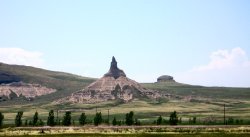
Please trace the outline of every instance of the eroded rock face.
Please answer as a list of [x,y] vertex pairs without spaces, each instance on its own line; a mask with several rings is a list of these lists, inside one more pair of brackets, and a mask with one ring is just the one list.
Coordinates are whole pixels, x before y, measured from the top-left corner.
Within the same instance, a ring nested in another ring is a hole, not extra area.
[[74,93],[69,97],[60,100],[57,102],[63,102],[67,100],[72,103],[93,103],[106,101],[111,100],[120,100],[124,102],[128,102],[134,98],[157,98],[161,97],[160,93],[157,91],[155,91],[143,88],[140,84],[135,81],[128,78],[127,78],[125,73],[117,67],[117,63],[114,57],[113,56],[109,72],[104,75],[103,77],[92,83],[84,89]]
[[145,97],[156,98],[160,97],[160,94],[156,91],[149,90],[142,87],[141,85],[134,81],[123,76],[121,76],[116,79],[112,77],[106,77],[106,76],[102,78],[91,84],[86,88],[82,90],[72,94],[70,98],[69,97],[70,102],[77,103],[92,103],[101,102],[105,101],[118,99],[124,102],[127,102],[137,97]]
[[1,84],[0,87],[0,96],[1,98],[5,98],[10,99],[22,96],[28,98],[35,98],[35,97],[44,95],[49,94],[57,91],[54,89],[49,88],[42,86],[38,84],[29,84],[21,82],[12,82],[14,83],[6,84]]

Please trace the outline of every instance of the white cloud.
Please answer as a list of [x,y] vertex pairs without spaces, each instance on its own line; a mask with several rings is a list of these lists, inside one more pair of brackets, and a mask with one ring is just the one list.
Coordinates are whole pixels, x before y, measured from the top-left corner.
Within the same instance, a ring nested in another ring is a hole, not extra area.
[[40,52],[33,51],[29,51],[19,48],[0,48],[0,62],[1,62],[9,64],[25,65],[29,66],[42,67],[44,63],[44,60],[42,58],[42,53]]
[[204,65],[197,67],[194,68],[193,71],[203,71],[214,70],[230,68],[237,67],[245,67],[249,66],[250,62],[244,50],[238,47],[231,50],[232,51],[226,50],[220,50],[213,52],[210,56],[210,62],[206,65]]
[[196,67],[195,67],[189,71],[182,73],[176,74],[176,80],[185,83],[186,83],[209,86],[220,86],[241,87],[250,87],[250,61],[245,51],[239,47],[229,50],[219,50],[211,53],[210,58],[210,62],[206,64],[208,65],[203,65]]

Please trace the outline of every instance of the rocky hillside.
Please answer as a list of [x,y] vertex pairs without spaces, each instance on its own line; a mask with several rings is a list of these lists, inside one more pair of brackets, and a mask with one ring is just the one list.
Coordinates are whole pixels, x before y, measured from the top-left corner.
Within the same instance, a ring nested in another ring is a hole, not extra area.
[[28,100],[32,100],[36,97],[49,94],[57,91],[56,90],[56,89],[49,88],[42,86],[39,84],[29,84],[21,82],[13,82],[9,84],[1,84],[0,87],[0,101],[4,101],[8,99],[12,99],[20,97],[24,97]]
[[157,98],[161,97],[161,96],[158,91],[150,90],[143,87],[138,83],[126,77],[126,74],[121,70],[117,67],[117,63],[114,57],[113,57],[109,71],[103,77],[92,83],[84,89],[72,94],[71,96],[58,100],[57,103],[65,102],[78,103],[93,103],[102,102],[110,100],[120,100],[124,102],[127,102],[135,98]]

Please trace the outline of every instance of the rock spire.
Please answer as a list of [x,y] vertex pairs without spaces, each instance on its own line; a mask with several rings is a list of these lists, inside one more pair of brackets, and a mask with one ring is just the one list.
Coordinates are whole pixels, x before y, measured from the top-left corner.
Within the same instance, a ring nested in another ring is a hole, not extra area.
[[112,60],[109,71],[107,71],[109,72],[105,74],[104,77],[114,77],[116,79],[120,77],[121,76],[126,77],[126,75],[123,70],[119,69],[117,66],[117,62],[114,56],[113,55]]

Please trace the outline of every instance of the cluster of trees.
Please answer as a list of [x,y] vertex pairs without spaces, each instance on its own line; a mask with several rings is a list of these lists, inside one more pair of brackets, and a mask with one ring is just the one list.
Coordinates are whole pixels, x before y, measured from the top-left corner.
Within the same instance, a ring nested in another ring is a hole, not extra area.
[[[129,126],[134,125],[139,125],[142,123],[136,118],[134,118],[134,113],[135,112],[131,111],[125,115],[125,121],[117,120],[115,116],[112,121],[112,125],[117,126],[115,125],[120,125],[125,124]],[[39,115],[37,111],[36,111],[34,115],[32,120],[29,120],[31,121],[26,120],[24,125],[27,126],[42,126],[46,124],[40,119],[39,120]],[[49,113],[47,120],[47,124],[48,126],[52,126],[59,125],[60,123],[60,121],[56,121],[53,110],[50,110]],[[70,126],[72,123],[71,112],[69,111],[65,112],[65,113],[61,124],[65,126]],[[97,112],[93,120],[94,125],[97,126],[103,123],[104,121],[102,117],[102,113],[101,112]],[[18,111],[16,116],[15,119],[15,126],[18,127],[23,125],[22,120],[23,113],[22,111]],[[171,125],[177,125],[178,121],[177,113],[175,110],[174,112],[170,114],[169,123]],[[85,125],[87,122],[87,116],[84,114],[86,113],[81,113],[81,114],[78,120],[80,125]],[[163,116],[159,116],[156,121],[156,124],[159,125],[163,124],[164,120],[162,117]],[[0,111],[0,127],[2,126],[4,117],[2,113]],[[196,118],[193,119],[193,120],[195,124]],[[108,123],[109,125],[109,120],[105,122]],[[73,123],[74,125],[74,120]]]
[[[177,125],[178,121],[181,121],[179,120],[178,119],[177,112],[175,111],[171,113],[169,118],[169,122],[168,122],[170,125]],[[157,120],[156,121],[157,126],[158,125],[162,125],[164,121],[165,121],[167,121],[163,119],[162,116],[159,116]],[[167,123],[167,122],[164,122],[166,123]]]
[[[34,115],[32,120],[28,121],[29,120],[26,120],[24,125],[27,126],[27,125],[34,126],[41,126],[45,125],[45,124],[42,119],[39,119],[39,115],[37,111],[36,111]],[[50,110],[49,115],[47,121],[47,125],[50,126],[54,126],[58,124],[55,119],[54,112],[53,110]],[[72,125],[71,124],[71,112],[66,112],[63,118],[63,120],[62,124],[66,126]],[[15,121],[15,126],[18,127],[23,125],[22,120],[23,112],[21,111],[19,111],[16,116]]]
[[[71,112],[69,111],[65,112],[62,122],[54,117],[54,110],[50,110],[48,116],[47,121],[47,125],[50,126],[60,125],[61,124],[65,126],[69,126],[73,124],[74,125],[75,123],[73,119],[72,121]],[[131,111],[129,113],[125,114],[125,116],[123,120],[117,120],[117,118],[113,116],[112,125],[116,126],[117,125],[129,125],[127,126],[136,125],[141,125],[140,119],[134,118],[134,113],[135,112]],[[154,124],[160,125],[165,124],[176,125],[181,123],[181,118],[178,118],[177,113],[175,110],[174,112],[170,113],[169,120],[165,119],[161,116],[158,117],[154,122]],[[45,124],[43,120],[39,119],[39,115],[37,111],[36,111],[34,115],[32,120],[26,120],[24,124],[26,126],[44,126]],[[109,117],[108,120],[104,120],[101,112],[97,112],[92,122],[95,126],[97,126],[103,123],[109,124]],[[23,112],[19,111],[16,116],[15,119],[15,127],[19,127],[23,125],[22,120]],[[81,113],[78,120],[79,124],[83,126],[87,123],[87,117],[85,113]],[[229,125],[236,124],[242,124],[244,120],[237,120],[239,119],[234,120],[233,118],[228,118],[228,120],[226,120],[226,124],[231,124]],[[197,117],[193,117],[189,119],[188,123],[191,124],[196,124],[197,122]],[[4,116],[0,111],[0,128],[2,127],[3,123]]]
[[241,119],[234,119],[231,117],[230,117],[226,120],[226,124],[232,125],[237,124],[235,125],[239,124],[243,124],[243,120]]

